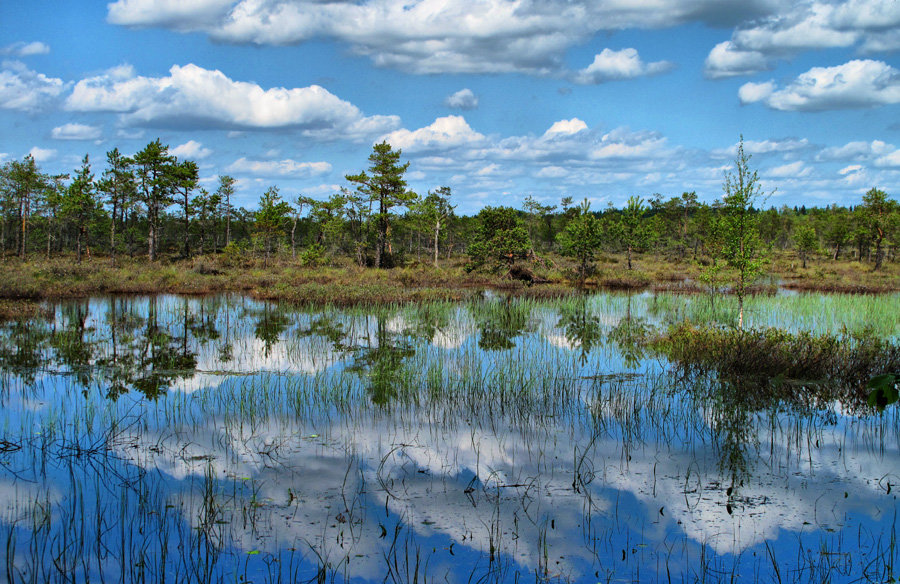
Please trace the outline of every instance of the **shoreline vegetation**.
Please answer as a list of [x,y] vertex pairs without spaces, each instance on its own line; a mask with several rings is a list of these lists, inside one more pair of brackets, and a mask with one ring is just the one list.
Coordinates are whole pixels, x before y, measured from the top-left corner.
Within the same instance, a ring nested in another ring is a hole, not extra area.
[[348,185],[325,201],[300,195],[285,201],[275,185],[261,194],[256,211],[233,206],[237,179],[220,175],[215,193],[203,188],[196,162],[178,159],[157,139],[129,158],[115,149],[107,153],[106,167],[98,177],[87,155],[73,175],[51,176],[41,171],[33,157],[0,165],[0,318],[37,312],[34,301],[111,294],[205,294],[231,292],[296,304],[369,305],[438,300],[464,300],[490,288],[532,298],[553,298],[588,289],[726,293],[738,299],[738,327],[742,328],[745,296],[785,289],[822,292],[879,293],[900,291],[900,204],[887,193],[873,186],[855,207],[771,207],[740,140],[733,170],[724,172],[723,197],[706,204],[692,191],[666,199],[663,195],[631,196],[624,207],[592,210],[589,202],[563,197],[556,206],[526,195],[521,208],[485,206],[474,216],[456,215],[457,196],[445,185],[423,195],[409,190],[404,176],[410,165],[386,142],[374,145],[366,171],[345,176]]
[[[507,272],[466,270],[466,257],[456,258],[437,268],[427,263],[412,263],[406,267],[379,270],[361,267],[348,263],[304,268],[287,254],[270,258],[263,266],[263,260],[249,254],[237,260],[220,255],[197,256],[190,259],[164,258],[152,263],[142,258],[117,258],[114,265],[108,257],[95,257],[76,263],[74,256],[0,260],[0,318],[8,319],[39,314],[41,301],[115,294],[174,294],[197,295],[239,293],[263,300],[282,301],[297,305],[329,305],[342,306],[390,304],[413,302],[467,300],[489,289],[531,298],[556,298],[591,290],[652,291],[682,293],[708,293],[711,287],[703,281],[703,267],[695,262],[668,260],[648,254],[632,259],[642,269],[629,271],[623,254],[601,257],[598,269],[583,281],[573,275],[577,268],[564,257],[550,257],[539,265],[520,263],[522,273],[528,273],[533,281],[518,279]],[[871,294],[900,292],[900,269],[892,261],[877,272],[856,261],[825,261],[802,268],[788,253],[773,256],[769,270],[748,290],[752,294],[772,294],[779,288],[800,291]]]

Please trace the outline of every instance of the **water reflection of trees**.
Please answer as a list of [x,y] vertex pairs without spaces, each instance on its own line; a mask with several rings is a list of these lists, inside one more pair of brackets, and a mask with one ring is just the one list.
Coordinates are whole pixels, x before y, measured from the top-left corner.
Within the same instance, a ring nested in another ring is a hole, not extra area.
[[483,302],[472,307],[472,312],[480,330],[478,342],[479,348],[489,351],[500,351],[512,349],[515,345],[514,339],[530,331],[530,324],[531,306],[528,302],[518,301],[510,298],[504,300]]
[[214,338],[217,334],[212,317],[199,320],[184,298],[177,310],[178,325],[165,327],[159,323],[158,299],[153,297],[148,300],[145,315],[135,301],[121,298],[107,300],[104,327],[90,326],[92,304],[86,300],[61,304],[56,319],[51,322],[39,320],[4,324],[0,344],[0,367],[21,377],[26,384],[33,384],[41,371],[56,370],[70,377],[86,391],[92,385],[103,387],[108,397],[114,399],[131,390],[137,390],[150,399],[156,399],[176,381],[192,377],[197,367],[196,337]]
[[565,305],[561,311],[560,318],[557,326],[563,329],[565,337],[569,344],[579,348],[579,358],[581,365],[585,365],[589,354],[594,347],[601,344],[603,337],[600,318],[591,312],[587,305],[587,297],[582,295],[574,305]]
[[366,388],[373,403],[379,406],[385,406],[398,399],[408,397],[406,389],[410,387],[410,381],[413,374],[406,366],[406,360],[414,355],[415,351],[405,331],[392,330],[388,325],[388,314],[384,312],[366,317],[367,324],[371,323],[375,325],[366,327],[374,333],[366,336],[366,343],[355,346],[353,362],[348,369],[360,375],[366,380]]
[[651,330],[644,317],[636,317],[632,311],[632,297],[630,293],[627,298],[626,314],[608,334],[608,340],[615,344],[618,348],[627,367],[632,368],[636,367],[643,356],[645,343],[648,334]]

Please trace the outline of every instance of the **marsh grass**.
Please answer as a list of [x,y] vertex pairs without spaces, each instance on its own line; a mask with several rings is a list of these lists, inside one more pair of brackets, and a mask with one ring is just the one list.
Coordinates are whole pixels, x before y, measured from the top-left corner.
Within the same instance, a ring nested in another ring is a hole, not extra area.
[[767,403],[773,399],[785,399],[803,402],[813,399],[839,399],[850,408],[862,408],[868,397],[866,385],[871,378],[883,373],[900,370],[900,342],[877,337],[873,332],[835,335],[827,334],[815,335],[805,331],[794,334],[775,328],[744,330],[700,327],[684,324],[673,327],[652,342],[652,347],[677,364],[681,372],[688,375],[715,372],[720,378],[743,388],[756,387],[763,393],[756,395],[756,399],[765,398],[758,403]]

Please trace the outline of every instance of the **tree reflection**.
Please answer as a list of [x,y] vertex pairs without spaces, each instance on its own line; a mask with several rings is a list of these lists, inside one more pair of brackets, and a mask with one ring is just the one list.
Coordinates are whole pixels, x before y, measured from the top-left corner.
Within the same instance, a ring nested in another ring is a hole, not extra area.
[[87,301],[65,304],[61,310],[63,322],[61,328],[52,332],[50,343],[56,353],[56,360],[58,364],[68,370],[82,387],[87,388],[93,377],[95,343],[85,340],[86,328],[86,321],[89,313]]
[[644,319],[632,316],[632,295],[628,294],[626,314],[609,333],[608,339],[616,344],[623,358],[625,365],[630,368],[636,367],[644,354],[644,342],[651,329]]
[[566,339],[572,346],[578,346],[580,350],[579,360],[583,366],[587,361],[587,357],[591,350],[602,341],[602,331],[599,317],[592,314],[587,307],[586,297],[582,296],[575,306],[568,306],[563,310],[557,326],[563,328]]
[[366,345],[356,347],[354,351],[354,360],[349,369],[367,380],[366,389],[373,404],[383,407],[405,395],[404,389],[408,388],[413,374],[405,365],[405,360],[414,355],[415,352],[405,333],[393,332],[387,326],[388,317],[384,312],[366,318],[367,323],[374,318],[374,338],[368,336]]
[[19,376],[25,384],[30,385],[34,384],[37,372],[43,369],[50,361],[47,351],[47,347],[51,334],[46,322],[38,321],[17,321],[6,323],[0,329],[0,365],[4,371],[9,371]]
[[187,299],[183,299],[181,335],[174,334],[158,325],[158,298],[151,297],[149,303],[146,329],[139,345],[139,355],[136,361],[137,369],[131,385],[149,399],[154,400],[166,392],[171,384],[178,379],[188,379],[194,375],[197,364],[196,352],[192,351],[188,342],[189,327],[191,318]]
[[529,331],[531,307],[525,302],[514,301],[510,298],[506,298],[505,301],[487,302],[475,305],[473,312],[480,329],[478,345],[482,350],[495,351],[509,350],[515,346],[514,339]]
[[281,307],[265,304],[260,313],[255,328],[255,337],[264,343],[264,356],[268,358],[273,347],[280,342],[282,335],[285,331],[290,323],[288,318]]

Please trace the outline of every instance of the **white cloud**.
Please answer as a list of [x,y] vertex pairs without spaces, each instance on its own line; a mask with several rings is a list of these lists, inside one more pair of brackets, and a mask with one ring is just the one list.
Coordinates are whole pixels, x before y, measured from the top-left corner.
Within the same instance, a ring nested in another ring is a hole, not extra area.
[[831,67],[815,67],[799,76],[785,88],[776,90],[773,82],[762,84],[746,83],[739,92],[742,102],[762,101],[772,109],[791,111],[815,111],[872,107],[900,103],[900,71],[881,61],[869,60],[854,60],[842,65]]
[[456,109],[467,110],[477,109],[479,102],[478,98],[469,88],[465,88],[447,97],[444,103],[447,107]]
[[192,64],[173,66],[168,77],[158,78],[135,76],[129,66],[119,67],[98,76],[79,81],[66,102],[66,108],[73,111],[98,111],[119,112],[127,124],[163,127],[201,127],[251,129],[297,128],[310,136],[326,139],[339,137],[357,139],[378,134],[397,126],[400,120],[395,116],[381,116],[365,117],[354,105],[339,98],[317,85],[301,88],[278,88],[264,89],[256,84],[232,80],[218,70],[208,70]]
[[750,74],[766,70],[771,68],[768,58],[762,53],[757,51],[736,49],[735,45],[729,40],[716,45],[710,52],[705,61],[704,74],[708,77],[714,79]]
[[212,154],[212,150],[203,146],[202,144],[194,140],[190,140],[187,142],[170,149],[170,154],[182,159],[199,160],[207,157]]
[[858,172],[864,169],[861,165],[850,165],[838,171],[840,175],[845,175]]
[[261,176],[271,176],[305,178],[331,173],[332,165],[326,162],[300,162],[290,159],[286,159],[278,161],[271,161],[251,160],[243,157],[238,159],[227,167],[226,171],[230,173],[240,173]]
[[492,73],[515,72],[537,75],[566,75],[563,61],[567,50],[601,33],[631,28],[651,28],[670,27],[689,22],[732,25],[751,17],[770,13],[772,0],[657,0],[653,2],[597,2],[590,0],[548,0],[540,2],[521,0],[277,0],[256,0],[184,2],[177,1],[123,0],[109,4],[109,21],[130,26],[162,26],[177,30],[203,31],[219,42],[289,45],[316,39],[332,39],[349,45],[355,53],[368,57],[378,66],[393,67],[416,73]]
[[891,152],[880,157],[874,161],[875,166],[882,167],[888,167],[895,168],[900,167],[900,149]]
[[68,123],[61,126],[53,128],[51,135],[53,139],[64,140],[95,140],[101,138],[102,130],[100,127],[74,123]]
[[0,49],[0,55],[11,55],[21,57],[26,57],[30,56],[48,54],[50,50],[49,46],[42,42],[29,42],[31,43],[20,42],[12,44]]
[[874,140],[870,142],[858,141],[850,142],[842,146],[829,147],[822,150],[816,157],[816,161],[852,161],[856,162],[872,160],[872,159],[894,151],[896,147],[879,140]]
[[774,92],[776,88],[774,81],[760,83],[750,82],[746,83],[739,88],[738,95],[739,99],[742,104],[752,103],[764,100],[771,96]]
[[569,136],[588,129],[587,125],[584,121],[577,118],[573,118],[569,120],[561,120],[556,122],[545,132],[544,137],[549,138],[561,135]]
[[840,2],[814,0],[805,2],[785,3],[782,10],[777,11],[764,18],[752,20],[735,30],[730,40],[715,46],[707,57],[706,75],[713,78],[750,74],[771,68],[773,59],[788,58],[802,51],[857,46],[861,52],[892,51],[900,48],[900,4],[894,0],[852,0]]
[[455,148],[462,146],[474,146],[484,141],[485,137],[471,128],[462,116],[453,115],[439,118],[430,125],[413,131],[402,129],[393,132],[383,137],[392,147],[417,152],[429,150],[443,150]]
[[540,169],[535,175],[540,178],[562,178],[568,176],[569,171],[559,166],[547,166]]
[[664,150],[666,146],[666,138],[656,132],[632,132],[624,128],[620,128],[606,134],[602,138],[589,153],[589,157],[594,160],[606,159],[637,158],[646,158],[655,156]]
[[630,79],[643,76],[658,74],[669,70],[674,66],[670,63],[665,61],[646,63],[640,58],[637,50],[630,48],[626,48],[619,51],[615,51],[607,48],[595,56],[593,61],[588,67],[577,72],[573,77],[574,82],[582,84],[597,84],[610,81]]
[[0,108],[11,109],[33,113],[42,109],[57,99],[68,86],[60,79],[52,78],[28,69],[23,63],[16,61],[4,61],[0,73]]
[[[745,153],[752,155],[761,155],[777,153],[787,153],[794,152],[806,149],[810,147],[808,139],[787,138],[782,139],[752,140],[745,140],[743,143]],[[712,156],[718,158],[732,158],[736,156],[738,151],[739,143],[736,143],[725,149],[717,149],[710,152]]]
[[808,176],[811,172],[810,168],[806,167],[804,161],[797,161],[795,162],[779,166],[778,166],[768,170],[765,174],[767,177],[774,178],[800,178]]
[[34,158],[35,162],[40,163],[49,161],[55,158],[58,152],[54,149],[45,149],[38,147],[33,147],[28,153]]
[[115,24],[140,27],[157,26],[172,28],[178,30],[191,30],[210,20],[223,17],[227,14],[228,9],[234,4],[234,0],[192,0],[188,2],[181,0],[119,0],[108,5],[108,22]]

